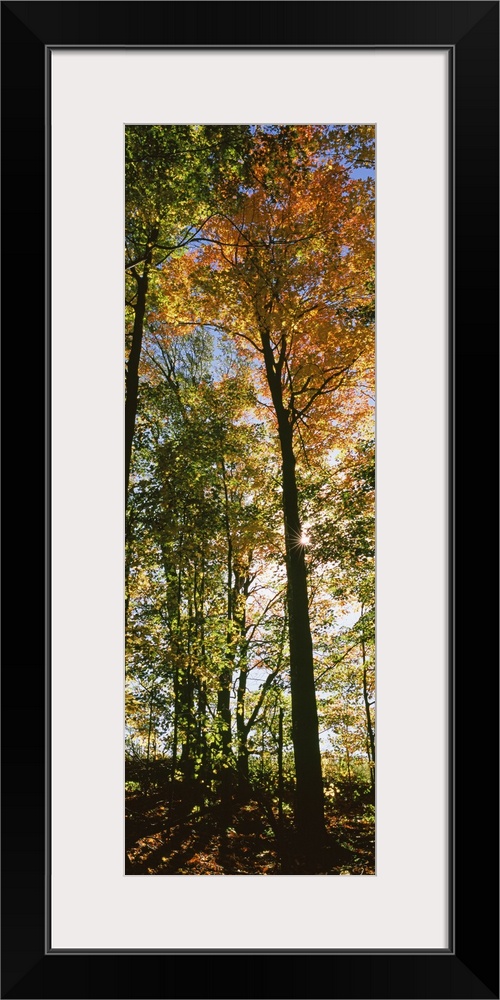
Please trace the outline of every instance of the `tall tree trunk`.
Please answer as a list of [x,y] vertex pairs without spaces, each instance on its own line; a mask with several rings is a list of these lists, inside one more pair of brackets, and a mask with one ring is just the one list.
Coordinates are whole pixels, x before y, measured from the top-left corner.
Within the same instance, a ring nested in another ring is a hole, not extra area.
[[366,715],[368,740],[370,779],[372,792],[373,796],[375,792],[375,742],[371,716],[367,679],[366,654],[365,648],[364,625],[363,619],[364,609],[363,604],[361,607],[362,631],[361,635],[362,645],[363,679],[363,693]]
[[325,836],[323,787],[314,676],[313,651],[308,605],[307,572],[299,511],[298,491],[295,467],[296,461],[293,449],[293,429],[292,416],[284,406],[281,373],[284,357],[284,345],[279,360],[275,361],[269,334],[261,329],[261,334],[267,378],[277,416],[282,463],[283,508],[285,534],[292,712],[292,732],[296,778],[296,825],[304,846],[314,848]]
[[178,738],[179,693],[179,670],[177,662],[174,669],[174,711],[173,728],[172,749],[171,772],[167,822],[169,829],[171,823],[173,806],[175,783],[175,779],[177,764]]
[[191,599],[188,604],[187,645],[187,661],[184,686],[183,698],[185,717],[185,739],[183,747],[182,762],[183,776],[186,781],[191,780],[194,776],[194,766],[192,740],[193,718],[193,688],[192,665],[192,627],[193,621]]
[[220,674],[217,706],[222,733],[222,752],[225,759],[229,757],[231,746],[231,726],[230,693],[234,660],[233,611],[233,554],[232,541],[229,518],[229,503],[224,460],[221,463],[225,500],[225,516],[227,555],[227,578],[226,582],[227,604],[227,625],[225,662]]
[[320,748],[314,677],[313,650],[308,607],[307,578],[304,547],[301,543],[302,530],[300,521],[291,428],[287,427],[285,433],[280,430],[283,477],[283,502],[287,567],[287,595],[289,626],[292,715],[292,729],[296,777],[296,802],[297,826],[303,840],[314,842],[321,840],[324,834],[324,806]]
[[132,560],[132,554],[134,522],[133,512],[129,511],[127,519],[125,546],[125,635],[128,631],[129,610],[130,602],[129,584],[130,580],[130,571]]
[[[199,676],[197,671],[195,671],[194,685],[197,698],[197,706],[195,711],[193,694],[193,731],[194,755],[198,762],[194,772],[200,772],[200,762],[203,752],[204,726],[204,715],[207,707],[203,705],[203,696],[202,691],[203,683]],[[206,660],[204,642],[202,613],[199,608],[198,599],[198,568],[195,563],[194,571],[193,592],[194,636],[195,643],[200,637],[201,643],[201,667],[205,672]]]
[[207,693],[206,682],[197,678],[197,753],[198,761],[196,771],[197,780],[203,784],[209,780],[209,768],[208,751],[206,739]]
[[137,285],[137,297],[134,309],[134,320],[132,336],[132,342],[126,370],[125,428],[125,498],[127,499],[128,493],[131,459],[132,447],[137,409],[139,374],[139,365],[141,352],[144,322],[146,310],[146,300],[148,285],[148,267],[147,264],[142,275],[135,274]]
[[168,815],[168,824],[170,828],[172,814],[177,764],[180,711],[180,685],[181,679],[180,674],[181,634],[181,605],[182,583],[182,553],[183,537],[181,533],[179,547],[179,566],[176,585],[177,590],[176,599],[176,629],[171,631],[174,666],[173,682],[174,692],[174,711],[173,730],[171,776]]
[[149,792],[150,784],[150,752],[152,728],[153,706],[153,694],[151,690],[150,693],[149,717],[148,728],[147,751],[146,778],[146,792]]
[[280,707],[279,712],[278,750],[278,814],[280,831],[282,834],[283,828],[283,716],[284,712],[282,707]]
[[238,782],[240,794],[244,796],[248,794],[249,784],[248,745],[247,747],[248,728],[245,722],[245,700],[247,687],[248,669],[248,643],[246,633],[246,607],[251,582],[250,567],[253,553],[249,553],[247,567],[234,567],[235,582],[234,587],[234,620],[237,627],[237,637],[239,648],[238,666],[239,672],[237,694],[236,722]]
[[[205,680],[197,677],[197,755],[199,759],[198,776],[203,783],[209,779],[209,767],[208,750],[206,738],[207,712],[207,685]],[[201,665],[203,673],[203,677],[207,677],[207,659],[205,641],[205,612],[204,608],[205,592],[205,559],[202,551],[201,564],[201,577],[199,589],[199,606],[198,604],[197,573],[195,573],[194,596],[194,603],[196,628],[200,638]]]
[[240,662],[240,668],[237,693],[237,709],[236,716],[238,759],[238,776],[240,792],[245,792],[248,788],[249,775],[247,738],[248,732],[244,717],[245,705],[245,699],[248,671],[246,658],[244,663]]
[[350,764],[350,757],[348,743],[348,739],[349,733],[347,724],[345,725],[346,747],[346,758],[348,778],[351,799],[352,801],[352,791],[353,787],[351,771]]

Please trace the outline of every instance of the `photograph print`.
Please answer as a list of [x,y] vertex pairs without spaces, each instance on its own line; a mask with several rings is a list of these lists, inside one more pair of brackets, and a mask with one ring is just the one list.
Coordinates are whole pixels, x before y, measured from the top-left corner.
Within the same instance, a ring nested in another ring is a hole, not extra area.
[[371,124],[133,124],[125,126],[125,816],[125,874],[138,875],[375,875],[375,127]]

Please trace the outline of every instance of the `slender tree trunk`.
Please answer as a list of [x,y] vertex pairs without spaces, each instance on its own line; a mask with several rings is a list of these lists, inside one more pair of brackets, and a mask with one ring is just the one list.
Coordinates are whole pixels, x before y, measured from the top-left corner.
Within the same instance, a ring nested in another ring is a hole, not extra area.
[[[367,682],[366,653],[365,649],[364,626],[362,619],[362,631],[361,635],[362,641],[363,682],[363,693],[367,724],[367,728],[369,752],[369,764],[371,788],[374,795],[375,787],[375,742],[371,716]],[[361,615],[363,619],[364,609],[362,604],[361,611]]]
[[[172,813],[178,752],[178,740],[180,705],[180,674],[179,663],[181,648],[181,604],[182,582],[182,564],[180,563],[178,572],[177,581],[176,622],[175,642],[173,642],[174,664],[174,713],[173,732],[171,778],[168,815],[168,823],[170,827]],[[179,548],[179,560],[181,560],[183,537],[181,533]]]
[[196,778],[203,786],[209,779],[209,765],[206,738],[206,726],[207,704],[206,683],[198,678],[197,681],[197,728],[196,732],[197,744],[197,765],[195,771]]
[[348,777],[350,792],[352,797],[352,779],[350,765],[350,757],[349,750],[347,742],[348,736],[348,731],[346,725],[346,758]]
[[126,634],[128,629],[128,622],[130,599],[129,587],[130,575],[130,570],[132,558],[133,533],[134,529],[134,521],[133,516],[130,512],[127,519],[125,545],[125,630]]
[[148,287],[148,268],[147,264],[142,275],[136,275],[137,287],[137,297],[134,310],[134,320],[132,336],[132,342],[126,370],[125,428],[125,499],[128,493],[132,447],[137,409],[139,377],[139,365],[141,352],[144,322],[146,310],[146,299]]
[[231,747],[231,726],[230,693],[234,655],[233,616],[233,551],[228,508],[229,502],[226,479],[224,461],[221,461],[225,499],[225,513],[227,556],[227,578],[226,582],[227,604],[226,662],[221,670],[218,694],[218,711],[222,732],[222,750],[224,758],[228,758]]
[[[197,778],[201,776],[204,753],[204,742],[206,706],[204,702],[203,683],[196,671],[194,685],[196,692],[196,711],[194,707],[194,694],[193,698],[193,730],[194,756],[197,762],[193,772]],[[201,596],[202,603],[201,612],[198,600],[198,569],[195,564],[194,573],[193,594],[194,628],[194,638],[196,642],[200,641],[201,666],[204,672],[206,668],[206,660],[204,638],[203,613],[203,596]],[[202,588],[203,586],[203,574],[202,576]]]
[[150,691],[150,698],[149,715],[148,728],[147,751],[146,781],[146,789],[149,793],[150,781],[150,753],[152,729],[153,707],[153,695]]
[[183,748],[183,775],[185,780],[189,781],[194,775],[192,747],[193,705],[192,651],[192,610],[191,601],[189,601],[188,610],[187,645],[187,663],[184,690],[185,732],[185,740]]
[[283,824],[283,716],[284,712],[282,707],[280,707],[279,712],[278,750],[278,812],[280,832],[282,832]]
[[[198,679],[198,754],[201,759],[199,770],[202,782],[208,781],[210,768],[209,767],[208,751],[206,738],[207,692],[206,680]],[[195,610],[195,616],[200,637],[201,651],[201,661],[204,678],[207,673],[207,660],[205,640],[205,613],[204,609],[205,587],[205,563],[204,556],[202,553],[201,568],[201,579],[199,593],[200,605],[197,604],[197,598],[196,581],[194,590]]]
[[179,697],[178,689],[179,687],[179,670],[177,662],[174,669],[174,710],[173,731],[172,750],[171,775],[168,814],[168,826],[170,827],[172,815],[173,804],[175,784],[175,778],[177,763],[178,727]]
[[220,682],[218,693],[217,707],[222,730],[222,738],[221,740],[222,752],[225,759],[229,756],[231,747],[231,722],[230,699],[230,684],[231,676],[228,668],[224,667],[221,673]]
[[240,792],[244,792],[248,787],[249,776],[247,739],[248,731],[245,722],[244,712],[245,710],[245,699],[248,671],[246,663],[240,665],[237,694],[237,706],[236,719],[237,735],[238,757],[238,771]]
[[218,693],[217,706],[222,732],[221,739],[222,752],[225,759],[229,756],[231,747],[231,722],[230,699],[230,693],[231,673],[228,667],[224,666],[221,672]]
[[260,330],[267,377],[277,417],[282,463],[283,508],[286,552],[287,595],[289,630],[292,713],[292,730],[296,778],[296,825],[304,846],[314,848],[325,836],[323,789],[314,675],[313,650],[308,605],[307,572],[299,511],[298,491],[295,468],[296,461],[293,449],[293,426],[289,412],[284,406],[281,379],[282,361],[275,362],[269,334]]
[[242,796],[248,794],[249,784],[249,772],[247,739],[249,730],[245,720],[245,700],[247,687],[248,669],[248,644],[246,634],[246,608],[251,580],[249,573],[252,556],[251,552],[248,559],[248,570],[235,570],[234,605],[234,619],[237,626],[239,647],[239,673],[237,693],[236,726],[238,763],[237,761],[239,790]]

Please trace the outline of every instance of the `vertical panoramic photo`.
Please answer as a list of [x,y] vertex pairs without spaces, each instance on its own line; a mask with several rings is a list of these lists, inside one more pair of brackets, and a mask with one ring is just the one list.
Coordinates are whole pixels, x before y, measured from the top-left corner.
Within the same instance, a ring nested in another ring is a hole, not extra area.
[[375,126],[366,124],[162,125],[125,126],[125,840],[127,875],[373,875],[375,871]]

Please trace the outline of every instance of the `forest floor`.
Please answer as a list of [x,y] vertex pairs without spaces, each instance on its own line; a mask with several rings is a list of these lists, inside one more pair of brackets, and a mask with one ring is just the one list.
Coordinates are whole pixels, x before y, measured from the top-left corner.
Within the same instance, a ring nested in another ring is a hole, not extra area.
[[304,874],[367,875],[375,873],[374,863],[375,849],[373,820],[357,815],[327,817],[327,841],[312,863],[297,850],[291,825],[285,821],[281,835],[271,828],[264,805],[252,799],[244,804],[233,801],[231,811],[223,817],[220,808],[216,806],[187,808],[175,800],[169,816],[169,801],[160,795],[135,793],[126,794],[126,875],[173,875],[177,874],[222,875],[277,875]]

